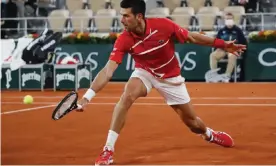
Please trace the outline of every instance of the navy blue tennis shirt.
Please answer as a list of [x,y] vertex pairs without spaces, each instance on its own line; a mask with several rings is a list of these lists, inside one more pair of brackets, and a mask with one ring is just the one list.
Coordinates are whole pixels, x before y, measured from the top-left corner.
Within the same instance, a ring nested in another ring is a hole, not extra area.
[[231,28],[229,28],[226,26],[218,31],[217,36],[217,38],[224,39],[222,40],[228,41],[232,41],[236,39],[236,44],[241,44],[246,45],[247,43],[247,41],[244,35],[242,29],[235,25]]

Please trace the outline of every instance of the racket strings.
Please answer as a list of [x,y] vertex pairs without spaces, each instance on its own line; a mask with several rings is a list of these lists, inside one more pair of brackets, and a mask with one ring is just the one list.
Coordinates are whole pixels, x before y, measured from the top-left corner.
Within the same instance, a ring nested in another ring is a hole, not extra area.
[[76,95],[74,95],[76,94],[72,95],[65,100],[62,104],[58,111],[57,112],[56,116],[57,118],[64,114],[68,109],[70,109],[76,98]]

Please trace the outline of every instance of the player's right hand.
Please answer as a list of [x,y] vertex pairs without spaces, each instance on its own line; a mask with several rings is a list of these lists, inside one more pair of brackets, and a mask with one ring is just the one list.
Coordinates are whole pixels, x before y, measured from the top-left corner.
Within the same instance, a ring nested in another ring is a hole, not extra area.
[[77,109],[76,110],[76,111],[81,112],[83,112],[85,107],[89,102],[86,98],[83,98],[81,99],[76,103],[82,107]]
[[237,56],[241,56],[239,55],[244,52],[246,49],[246,45],[239,44],[235,44],[236,40],[232,41],[227,41],[225,42],[225,46],[224,50]]

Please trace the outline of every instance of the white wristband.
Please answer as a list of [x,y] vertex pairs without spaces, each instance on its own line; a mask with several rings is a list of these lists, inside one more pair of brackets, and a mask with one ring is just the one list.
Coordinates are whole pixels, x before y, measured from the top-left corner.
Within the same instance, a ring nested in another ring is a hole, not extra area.
[[89,102],[96,94],[90,87],[86,92],[83,97],[87,99]]

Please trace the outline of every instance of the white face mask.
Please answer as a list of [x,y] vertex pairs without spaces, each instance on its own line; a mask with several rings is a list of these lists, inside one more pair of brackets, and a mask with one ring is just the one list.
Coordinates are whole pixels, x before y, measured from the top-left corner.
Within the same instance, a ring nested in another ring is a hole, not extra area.
[[225,25],[228,26],[233,26],[234,24],[234,20],[232,19],[229,19],[225,20]]

